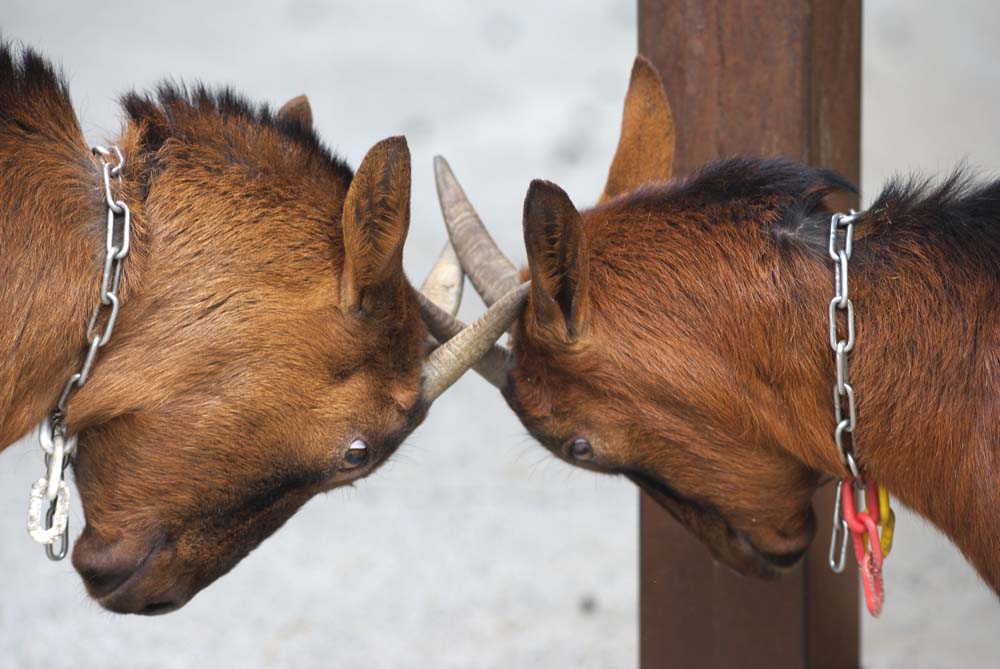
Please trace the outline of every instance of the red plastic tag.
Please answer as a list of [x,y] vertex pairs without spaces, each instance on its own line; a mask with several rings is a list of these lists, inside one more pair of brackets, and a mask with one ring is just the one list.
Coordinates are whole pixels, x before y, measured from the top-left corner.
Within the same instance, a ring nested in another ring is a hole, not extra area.
[[882,571],[874,566],[872,556],[869,552],[864,557],[861,563],[860,568],[866,605],[870,613],[874,617],[878,617],[881,613],[884,602],[884,588]]

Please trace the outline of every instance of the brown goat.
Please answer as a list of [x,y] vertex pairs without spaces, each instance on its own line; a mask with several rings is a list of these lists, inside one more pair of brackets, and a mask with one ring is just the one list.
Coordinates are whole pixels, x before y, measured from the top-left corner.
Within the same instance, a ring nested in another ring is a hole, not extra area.
[[[595,207],[578,212],[564,191],[547,181],[532,181],[524,206],[524,230],[531,284],[528,302],[513,330],[513,358],[506,377],[492,370],[507,400],[532,435],[563,460],[600,472],[626,475],[697,535],[719,560],[744,573],[769,578],[795,562],[810,543],[816,527],[810,501],[817,486],[846,472],[833,441],[833,357],[828,342],[827,306],[833,294],[833,266],[827,255],[831,198],[852,187],[832,172],[778,159],[740,158],[714,163],[685,179],[668,180],[673,132],[668,104],[656,71],[640,57],[633,70],[620,143],[603,198]],[[948,534],[995,591],[1000,587],[1000,533],[997,529],[1000,428],[1000,181],[977,186],[959,174],[934,187],[926,182],[889,184],[856,224],[850,283],[859,326],[850,374],[857,392],[859,462],[873,478]],[[442,161],[437,172],[447,222],[464,267],[488,304],[519,282],[511,265],[502,258]]]
[[[120,195],[133,211],[133,240],[122,283],[122,306],[113,337],[100,356],[89,381],[71,399],[66,418],[69,431],[80,435],[74,467],[87,522],[72,557],[92,596],[114,612],[160,613],[175,609],[232,567],[315,494],[354,481],[375,471],[423,419],[431,402],[507,329],[518,305],[491,314],[466,341],[433,350],[402,266],[402,249],[409,223],[410,161],[405,139],[396,136],[374,146],[356,173],[326,150],[311,129],[311,113],[304,97],[294,100],[275,116],[229,92],[162,86],[156,96],[125,95],[126,123],[119,144],[126,158]],[[42,420],[83,358],[87,318],[99,299],[106,213],[100,167],[83,140],[65,84],[40,56],[0,45],[0,242],[3,255],[0,308],[0,445],[10,444]],[[462,271],[444,255],[431,288],[451,311]]]

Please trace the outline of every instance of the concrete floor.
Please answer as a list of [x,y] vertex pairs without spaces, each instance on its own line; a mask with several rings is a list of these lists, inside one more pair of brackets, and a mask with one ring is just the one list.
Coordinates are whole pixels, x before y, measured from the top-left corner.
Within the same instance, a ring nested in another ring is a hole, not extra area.
[[[70,563],[51,564],[23,529],[27,490],[42,465],[33,445],[22,443],[0,457],[0,667],[311,667],[632,667],[637,660],[637,494],[630,484],[577,471],[555,461],[529,439],[492,389],[470,375],[445,397],[389,465],[357,487],[314,500],[240,565],[179,612],[157,619],[113,616],[88,601]],[[307,91],[322,135],[355,165],[378,138],[405,132],[414,156],[413,219],[405,264],[412,278],[421,279],[444,239],[432,187],[431,157],[444,153],[510,257],[522,258],[519,208],[531,177],[555,179],[582,205],[599,193],[616,139],[621,103],[636,42],[633,1],[539,2],[522,1],[325,3],[315,0],[159,3],[141,10],[135,2],[69,3],[3,0],[1,34],[36,46],[64,66],[88,138],[97,141],[118,129],[115,96],[130,87],[146,88],[163,76],[234,85],[252,97],[276,104]],[[865,4],[864,190],[868,199],[893,170],[945,171],[964,156],[990,170],[1000,165],[999,9],[989,2],[923,3],[884,0]],[[882,619],[864,621],[864,661],[870,667],[994,666],[1000,647],[1000,605],[953,548],[921,520],[902,512],[897,527],[897,544],[886,570],[888,602]],[[463,307],[467,316],[481,309],[474,297]]]

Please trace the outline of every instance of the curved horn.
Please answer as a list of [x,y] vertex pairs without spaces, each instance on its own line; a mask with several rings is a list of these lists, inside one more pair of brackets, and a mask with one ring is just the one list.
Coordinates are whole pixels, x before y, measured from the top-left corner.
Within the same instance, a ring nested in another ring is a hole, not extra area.
[[529,283],[525,283],[496,301],[479,319],[463,329],[431,353],[424,365],[423,393],[427,402],[431,403],[491,349],[497,340],[518,316],[528,295]]
[[447,242],[420,289],[420,293],[438,307],[453,316],[457,314],[461,301],[464,283],[464,274],[458,257],[451,243]]
[[[435,343],[448,341],[459,334],[467,327],[462,321],[455,318],[422,294],[418,294],[418,304],[423,319]],[[512,363],[512,352],[505,346],[495,342],[481,359],[472,365],[473,369],[486,380],[500,390],[504,390],[507,385],[507,375]]]
[[516,267],[505,257],[488,232],[463,191],[445,159],[438,155],[434,160],[435,176],[441,209],[449,234],[462,266],[485,303],[489,307],[520,285]]

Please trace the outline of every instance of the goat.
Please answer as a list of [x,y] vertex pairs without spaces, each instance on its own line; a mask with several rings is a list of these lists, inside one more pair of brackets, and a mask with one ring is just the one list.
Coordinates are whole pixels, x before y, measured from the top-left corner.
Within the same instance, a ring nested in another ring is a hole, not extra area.
[[[517,304],[492,312],[462,341],[435,349],[421,320],[414,291],[402,271],[402,251],[409,224],[410,158],[405,138],[393,137],[372,147],[356,172],[326,149],[313,131],[308,100],[297,97],[275,115],[230,91],[165,84],[153,95],[129,93],[122,98],[126,118],[119,144],[126,159],[120,197],[132,207],[132,248],[122,277],[120,318],[86,385],[72,396],[64,421],[79,438],[73,466],[87,521],[72,556],[91,596],[113,612],[152,614],[174,610],[231,568],[316,493],[356,481],[377,469],[424,418],[431,403],[509,327]],[[99,298],[106,212],[100,166],[84,142],[65,82],[41,55],[0,44],[0,248],[3,254],[0,300],[0,443],[9,444],[42,420],[84,358],[86,321]],[[462,274],[453,253],[446,249],[425,288],[447,311],[457,310]]]
[[[772,578],[796,563],[816,532],[811,500],[819,484],[846,474],[835,444],[831,386],[835,378],[826,311],[834,290],[827,245],[833,200],[854,188],[833,172],[785,160],[743,157],[712,163],[684,179],[670,179],[674,133],[669,105],[656,70],[641,57],[635,62],[626,99],[621,138],[601,199],[594,208],[578,211],[564,191],[547,181],[532,181],[525,200],[523,224],[529,271],[520,277],[494,244],[443,159],[437,161],[437,178],[445,219],[462,264],[488,306],[530,277],[529,298],[512,331],[512,351],[506,359],[493,353],[489,375],[530,433],[561,459],[598,472],[626,475],[699,537],[718,560],[745,574]],[[897,181],[889,184],[855,223],[850,285],[859,324],[851,368],[859,419],[858,459],[867,472],[950,537],[994,590],[1000,589],[1000,533],[997,529],[1000,426],[1000,181],[976,184],[961,172],[941,182]],[[442,338],[460,330],[451,317],[425,302],[426,320]]]

